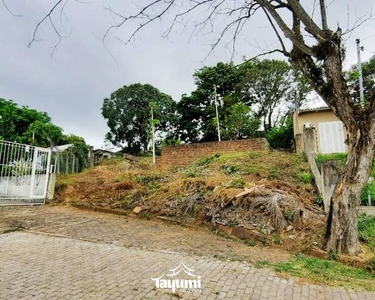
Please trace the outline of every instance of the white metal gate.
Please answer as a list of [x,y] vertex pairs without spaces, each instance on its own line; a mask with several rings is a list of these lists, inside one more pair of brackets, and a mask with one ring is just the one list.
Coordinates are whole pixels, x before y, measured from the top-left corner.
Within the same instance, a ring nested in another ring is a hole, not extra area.
[[330,122],[319,122],[319,135],[320,149],[321,153],[337,153],[346,152],[344,138],[343,122],[339,121],[334,121]]
[[28,145],[4,141],[0,141],[0,205],[21,205],[44,204],[47,194],[51,155],[51,149],[36,147]]

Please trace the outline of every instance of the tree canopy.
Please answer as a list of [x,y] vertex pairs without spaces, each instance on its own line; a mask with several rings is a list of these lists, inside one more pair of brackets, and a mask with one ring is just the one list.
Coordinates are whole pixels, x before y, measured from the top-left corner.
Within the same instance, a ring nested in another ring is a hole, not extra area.
[[110,130],[106,135],[106,139],[112,142],[114,145],[122,147],[124,151],[133,154],[138,154],[147,151],[151,137],[150,126],[150,104],[154,102],[154,119],[159,120],[155,126],[156,130],[160,132],[165,132],[172,131],[176,122],[176,104],[170,96],[161,92],[156,88],[148,84],[142,84],[138,83],[123,87],[110,94],[110,98],[104,98],[102,109],[102,115],[107,120],[107,124]]
[[0,98],[0,135],[5,140],[21,143],[23,143],[45,147],[50,147],[51,144],[56,145],[61,144],[63,138],[62,129],[51,123],[51,120],[47,113],[38,111],[25,106],[19,107],[16,103],[11,100],[7,100]]
[[79,161],[79,168],[81,169],[87,166],[90,146],[86,144],[85,140],[81,137],[73,135],[64,135],[62,129],[51,122],[51,119],[47,113],[38,111],[25,106],[19,106],[13,101],[0,98],[0,139],[9,141],[43,147],[48,147],[66,144],[72,144],[74,145],[69,151],[76,155]]
[[[267,133],[273,128],[288,111],[288,107],[295,103],[299,105],[305,100],[306,96],[311,90],[310,86],[306,79],[301,73],[294,70],[288,62],[280,60],[257,60],[247,61],[238,66],[228,63],[221,62],[214,66],[202,68],[193,74],[197,88],[189,95],[183,95],[177,106],[180,119],[178,128],[182,140],[187,142],[208,141],[218,140],[215,124],[212,120],[215,116],[215,87],[219,102],[219,119],[228,125],[228,117],[234,109],[233,105],[241,103],[248,106],[253,113],[253,117],[262,121],[263,130]],[[230,138],[227,134],[223,138]]]
[[246,138],[254,137],[258,128],[260,124],[260,120],[252,115],[250,108],[243,103],[239,102],[232,105],[228,110],[228,114],[224,119],[222,123],[222,135],[224,139],[228,139],[232,140]]
[[299,88],[298,81],[299,79],[294,76],[290,64],[285,61],[279,60],[266,60],[256,60],[246,63],[243,67],[243,75],[239,84],[241,93],[246,102],[256,106],[257,116],[262,119],[264,131],[267,133],[278,124],[280,118],[284,116],[290,104],[291,106],[295,100],[291,95],[294,90],[299,93],[303,93]]
[[188,142],[207,141],[212,141],[217,140],[217,134],[215,126],[212,120],[215,116],[215,98],[214,94],[216,86],[216,92],[220,101],[219,118],[222,119],[226,116],[226,111],[231,105],[241,101],[237,89],[240,79],[238,69],[231,63],[225,63],[219,62],[216,66],[204,67],[193,74],[194,80],[197,87],[190,95],[183,95],[177,106],[178,114],[180,119],[179,124],[179,132],[181,136],[181,140]]
[[[375,55],[367,61],[362,63],[362,67],[363,83],[365,99],[366,101],[370,99],[375,97]],[[360,102],[359,83],[359,76],[358,65],[354,65],[348,73],[348,79],[350,86],[352,90],[352,96],[356,102]]]

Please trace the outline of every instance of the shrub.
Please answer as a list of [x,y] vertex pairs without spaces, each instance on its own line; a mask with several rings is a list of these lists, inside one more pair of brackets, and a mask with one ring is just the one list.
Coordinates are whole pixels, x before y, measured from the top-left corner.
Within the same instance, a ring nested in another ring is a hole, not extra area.
[[174,146],[181,145],[181,140],[179,139],[177,139],[173,137],[168,137],[164,139],[161,143],[161,147],[163,148],[168,146],[172,146],[172,145]]
[[367,216],[363,214],[359,216],[358,221],[358,233],[360,240],[364,242],[366,244],[375,252],[375,216]]
[[313,175],[310,173],[299,173],[298,172],[297,177],[300,178],[303,182],[308,184],[313,182]]
[[293,121],[292,117],[287,117],[285,120],[284,124],[278,127],[273,127],[269,132],[267,135],[267,139],[269,144],[271,148],[276,149],[291,149],[293,145],[293,141],[294,137],[293,132]]
[[234,165],[225,165],[220,168],[222,169],[224,174],[229,175],[233,174],[238,173],[240,172],[240,168],[238,166]]
[[372,196],[371,197],[372,205],[375,205],[375,180],[367,184],[362,192],[361,197],[361,205],[368,205],[368,195]]

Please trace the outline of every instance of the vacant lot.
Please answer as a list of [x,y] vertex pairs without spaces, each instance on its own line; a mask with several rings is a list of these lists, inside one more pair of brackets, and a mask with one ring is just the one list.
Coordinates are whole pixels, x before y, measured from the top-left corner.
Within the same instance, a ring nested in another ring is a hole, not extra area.
[[[199,225],[204,224],[210,226],[219,224],[229,228],[240,227],[248,230],[250,242],[257,245],[271,245],[295,252],[308,252],[321,244],[324,227],[324,212],[319,205],[321,201],[316,193],[308,164],[301,155],[274,151],[261,151],[257,152],[243,152],[224,154],[217,153],[197,160],[188,167],[163,170],[153,167],[147,159],[143,158],[134,163],[130,163],[121,158],[102,161],[100,165],[79,174],[59,176],[56,188],[56,201],[64,205],[85,206],[94,208],[115,210],[130,213],[136,207],[142,207],[140,218],[148,219],[158,216],[172,218],[181,222]],[[247,194],[237,198],[246,188],[252,190]]]

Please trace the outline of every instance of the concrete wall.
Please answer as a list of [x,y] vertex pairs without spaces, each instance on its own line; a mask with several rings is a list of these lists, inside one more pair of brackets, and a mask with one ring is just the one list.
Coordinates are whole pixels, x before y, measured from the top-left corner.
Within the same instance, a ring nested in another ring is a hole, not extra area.
[[323,197],[325,211],[327,211],[328,212],[332,195],[337,182],[339,177],[341,167],[340,162],[340,161],[335,160],[337,161],[327,161],[321,164],[321,171],[323,184],[322,199]]
[[256,138],[252,139],[236,140],[229,141],[200,143],[179,145],[180,146],[168,146],[162,149],[161,156],[157,158],[157,166],[161,168],[176,167],[182,167],[188,165],[197,159],[217,153],[227,153],[245,151],[255,151],[268,150],[269,146],[267,140],[264,138]]
[[49,175],[48,187],[47,192],[47,199],[50,200],[54,199],[54,195],[56,182],[56,175],[57,174],[53,173]]
[[319,169],[316,160],[317,155],[316,152],[316,129],[312,128],[304,130],[302,135],[303,139],[304,149],[305,154],[310,166],[310,169],[314,177],[315,182],[318,190],[323,200],[324,204],[324,208],[326,212],[328,212],[330,204],[331,197],[335,186],[337,182],[340,170],[340,161],[328,161],[323,163]]
[[[304,145],[304,152],[309,163],[311,172],[313,174],[317,189],[324,202],[324,208],[326,212],[328,212],[333,191],[338,180],[341,168],[341,164],[339,160],[324,161],[319,170],[316,160],[317,155],[315,150],[316,146],[315,129],[307,129],[303,131],[302,137]],[[363,206],[359,209],[361,213],[365,213],[371,215],[375,215],[375,207],[369,207]]]

